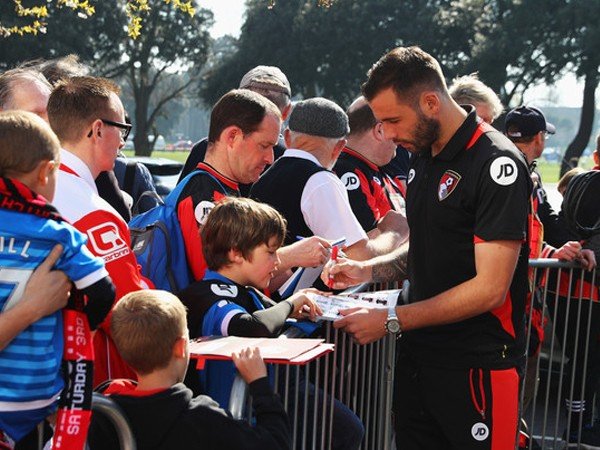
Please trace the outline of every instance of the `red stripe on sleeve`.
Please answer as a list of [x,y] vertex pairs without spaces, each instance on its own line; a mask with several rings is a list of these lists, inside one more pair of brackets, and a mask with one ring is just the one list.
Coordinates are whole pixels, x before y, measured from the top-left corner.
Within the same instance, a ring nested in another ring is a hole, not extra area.
[[485,240],[476,235],[474,235],[474,244],[477,244],[486,242]]

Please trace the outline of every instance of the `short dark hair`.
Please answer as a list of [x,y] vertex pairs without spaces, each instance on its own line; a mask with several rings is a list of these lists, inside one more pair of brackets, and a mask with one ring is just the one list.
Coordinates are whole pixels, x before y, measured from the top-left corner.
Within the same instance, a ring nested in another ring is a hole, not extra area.
[[111,93],[120,94],[120,88],[112,81],[104,78],[84,76],[86,77],[74,77],[59,81],[49,98],[48,107],[48,116],[51,127],[62,142],[76,142],[85,134],[90,122],[109,113],[109,103]]
[[425,90],[434,90],[447,93],[446,83],[439,63],[430,55],[417,46],[399,47],[392,50],[377,61],[368,72],[368,79],[362,86],[362,93],[369,102],[384,89],[392,88],[396,94],[406,98],[413,103],[419,94]]
[[360,136],[373,128],[378,122],[369,104],[365,102],[365,104],[357,108],[349,109],[347,110],[348,120],[349,120],[350,136]]
[[275,236],[279,247],[283,243],[286,231],[286,221],[280,213],[269,205],[246,198],[227,197],[217,203],[208,216],[201,230],[202,248],[207,267],[211,270],[217,270],[226,266],[231,262],[227,253],[232,249],[239,250],[246,259],[250,258],[252,250],[263,243],[268,245],[270,240]]
[[230,126],[236,126],[240,128],[245,135],[257,131],[265,116],[269,115],[273,115],[281,119],[281,113],[275,104],[263,96],[255,92],[245,89],[236,89],[230,91],[221,97],[213,107],[211,114],[208,138],[208,143],[215,143],[219,138],[223,130]]

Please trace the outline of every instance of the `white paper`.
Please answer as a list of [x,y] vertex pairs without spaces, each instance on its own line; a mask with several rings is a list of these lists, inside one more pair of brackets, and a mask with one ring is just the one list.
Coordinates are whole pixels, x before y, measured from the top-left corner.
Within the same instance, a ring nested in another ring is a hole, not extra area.
[[339,310],[358,307],[365,308],[382,308],[387,309],[396,305],[401,289],[391,290],[368,292],[352,294],[344,294],[325,296],[311,293],[307,293],[308,297],[312,299],[320,306],[323,311],[323,316],[319,316],[317,320],[325,320],[332,321],[339,318]]

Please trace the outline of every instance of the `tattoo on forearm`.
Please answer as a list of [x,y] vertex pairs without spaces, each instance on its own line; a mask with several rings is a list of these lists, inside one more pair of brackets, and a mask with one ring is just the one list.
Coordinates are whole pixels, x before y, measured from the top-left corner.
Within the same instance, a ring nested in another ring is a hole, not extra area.
[[403,252],[400,256],[391,261],[381,264],[375,265],[372,270],[372,280],[375,282],[385,282],[396,281],[401,278],[405,278],[407,275],[407,254]]

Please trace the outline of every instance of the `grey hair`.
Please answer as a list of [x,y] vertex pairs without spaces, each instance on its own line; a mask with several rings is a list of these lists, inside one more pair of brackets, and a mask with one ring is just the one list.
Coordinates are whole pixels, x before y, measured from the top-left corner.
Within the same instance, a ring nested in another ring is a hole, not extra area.
[[458,104],[469,104],[480,103],[488,105],[491,108],[494,120],[498,118],[502,112],[504,108],[499,98],[495,92],[478,78],[477,72],[470,74],[455,78],[449,88],[450,95]]

